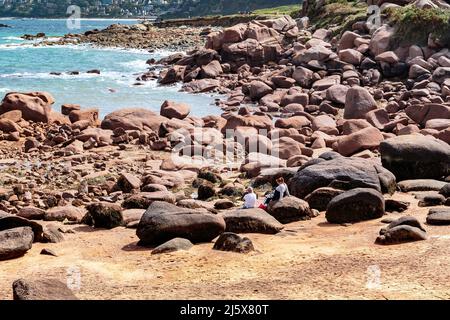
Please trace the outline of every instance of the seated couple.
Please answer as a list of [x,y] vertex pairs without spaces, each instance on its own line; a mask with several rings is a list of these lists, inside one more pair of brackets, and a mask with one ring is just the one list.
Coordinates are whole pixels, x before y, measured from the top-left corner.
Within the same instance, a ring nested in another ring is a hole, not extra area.
[[[281,177],[276,180],[278,185],[272,192],[267,195],[265,201],[260,207],[264,209],[273,201],[278,201],[286,197],[290,196],[288,188],[284,180],[285,179]],[[249,187],[244,197],[243,196],[244,204],[243,209],[248,209],[255,208],[257,201],[257,197],[254,192],[253,188]]]

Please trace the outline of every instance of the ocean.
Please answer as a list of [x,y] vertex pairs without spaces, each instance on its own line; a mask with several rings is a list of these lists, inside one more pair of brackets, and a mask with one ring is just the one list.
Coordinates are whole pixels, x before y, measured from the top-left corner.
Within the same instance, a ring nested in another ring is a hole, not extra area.
[[[202,116],[213,114],[220,114],[221,110],[213,104],[215,96],[208,94],[190,94],[179,92],[181,85],[167,86],[160,86],[154,81],[147,82],[142,86],[133,86],[139,73],[145,72],[147,68],[146,61],[151,58],[158,59],[174,52],[162,51],[151,53],[144,50],[130,50],[111,48],[99,48],[91,45],[33,46],[34,41],[25,41],[19,37],[25,34],[34,34],[42,32],[53,39],[68,33],[80,33],[88,30],[105,28],[113,23],[130,24],[136,23],[138,20],[128,20],[88,19],[80,21],[80,29],[72,30],[68,28],[65,19],[0,19],[0,23],[8,25],[13,28],[0,28],[0,101],[7,92],[15,91],[19,92],[42,91],[50,92],[56,100],[54,109],[60,112],[60,106],[67,103],[80,104],[83,108],[92,107],[98,107],[102,117],[115,110],[128,107],[142,107],[159,112],[161,104],[166,100],[188,103],[192,109],[191,115]],[[99,69],[101,74],[87,74],[86,70]],[[71,71],[79,71],[81,75],[67,75]],[[61,76],[51,75],[50,72],[61,72]]]

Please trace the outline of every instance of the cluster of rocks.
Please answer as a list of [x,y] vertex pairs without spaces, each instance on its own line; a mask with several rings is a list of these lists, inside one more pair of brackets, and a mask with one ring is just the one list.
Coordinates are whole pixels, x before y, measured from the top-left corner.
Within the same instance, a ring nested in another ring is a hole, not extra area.
[[34,35],[30,34],[24,34],[24,35],[20,37],[25,40],[33,40],[46,38],[48,36],[44,33],[41,32]]
[[[87,43],[105,47],[116,47],[137,49],[154,50],[162,49],[173,50],[189,50],[203,43],[207,34],[211,31],[212,27],[204,28],[191,27],[179,28],[158,28],[147,22],[131,25],[114,24],[102,30],[97,29],[88,31],[83,34],[67,34],[56,41],[52,40],[41,40],[38,45],[43,45],[50,46],[55,45],[78,44]],[[30,39],[29,35],[26,39]]]

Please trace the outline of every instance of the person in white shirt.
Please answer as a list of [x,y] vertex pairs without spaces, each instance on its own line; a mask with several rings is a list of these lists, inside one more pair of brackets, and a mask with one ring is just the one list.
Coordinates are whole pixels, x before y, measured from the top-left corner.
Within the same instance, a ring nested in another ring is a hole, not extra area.
[[243,209],[248,209],[255,208],[257,200],[256,194],[254,193],[253,188],[249,187],[247,190],[247,192],[243,198],[244,200],[244,204]]

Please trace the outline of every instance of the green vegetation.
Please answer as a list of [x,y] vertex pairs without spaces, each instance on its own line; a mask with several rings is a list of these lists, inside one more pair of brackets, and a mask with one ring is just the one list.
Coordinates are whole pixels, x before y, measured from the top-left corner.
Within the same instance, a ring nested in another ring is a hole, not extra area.
[[293,16],[297,15],[300,11],[301,10],[301,6],[300,4],[297,4],[293,5],[289,5],[270,8],[259,9],[252,12],[252,14],[261,15],[289,15]]
[[351,27],[355,22],[367,19],[367,4],[356,1],[338,0],[326,0],[325,5],[321,5],[315,0],[308,0],[309,3],[307,13],[310,19],[311,23],[319,28],[331,28],[334,32],[335,35],[340,34],[347,30],[351,29]]
[[399,41],[403,44],[415,44],[426,45],[428,40],[428,35],[431,33],[443,44],[447,46],[450,45],[450,10],[436,9],[420,9],[413,6],[409,5],[404,7],[392,9],[388,11],[391,21],[398,27],[396,34]]
[[186,18],[203,17],[213,15],[218,15],[223,16],[237,14],[248,14],[262,8],[271,8],[281,6],[293,5],[299,7],[302,0],[251,0],[253,1],[245,0],[183,0],[185,1],[180,1],[178,5],[174,4],[170,10],[161,16],[162,19]]
[[248,13],[254,10],[278,6],[295,5],[300,6],[301,0],[254,0],[250,1],[246,0],[176,0],[156,1],[149,9],[148,1],[124,0],[108,4],[104,1],[92,0],[43,0],[37,1],[9,0],[4,3],[0,0],[0,17],[30,17],[43,18],[66,17],[67,13],[66,11],[69,5],[75,5],[79,6],[83,17],[134,17],[154,15],[160,16],[164,19],[169,18],[181,18],[202,17],[210,15],[224,15]]

